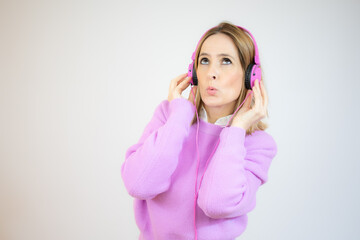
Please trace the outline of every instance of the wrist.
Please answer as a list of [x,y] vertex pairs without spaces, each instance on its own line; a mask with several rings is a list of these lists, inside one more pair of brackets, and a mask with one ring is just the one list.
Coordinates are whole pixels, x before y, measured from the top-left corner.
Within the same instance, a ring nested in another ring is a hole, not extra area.
[[247,127],[243,125],[229,125],[232,127],[240,128],[246,130],[247,130]]
[[242,128],[246,130],[247,130],[248,127],[247,124],[244,123],[240,121],[237,121],[234,119],[231,124],[230,126]]

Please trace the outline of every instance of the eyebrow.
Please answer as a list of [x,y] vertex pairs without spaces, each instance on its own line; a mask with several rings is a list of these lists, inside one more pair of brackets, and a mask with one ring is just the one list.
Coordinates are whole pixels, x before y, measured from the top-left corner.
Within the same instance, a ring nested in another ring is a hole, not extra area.
[[[234,57],[228,54],[224,53],[221,53],[216,56],[223,56],[230,57],[234,59],[236,59]],[[199,57],[204,55],[207,56],[211,56],[207,53],[201,53],[199,56]]]

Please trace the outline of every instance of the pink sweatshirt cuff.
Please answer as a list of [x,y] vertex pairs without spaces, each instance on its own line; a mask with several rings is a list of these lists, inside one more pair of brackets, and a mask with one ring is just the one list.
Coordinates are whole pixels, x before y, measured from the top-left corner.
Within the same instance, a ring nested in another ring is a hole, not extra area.
[[238,127],[235,127],[231,126],[233,127],[228,127],[224,128],[220,134],[222,145],[227,146],[225,145],[233,147],[233,144],[236,143],[242,145],[240,146],[244,146],[244,143],[246,134],[246,130],[242,128]]
[[170,101],[169,106],[170,115],[169,118],[170,118],[174,121],[178,122],[181,124],[187,123],[185,124],[189,125],[190,124],[192,119],[193,119],[195,111],[195,107],[191,102],[184,98],[177,98]]

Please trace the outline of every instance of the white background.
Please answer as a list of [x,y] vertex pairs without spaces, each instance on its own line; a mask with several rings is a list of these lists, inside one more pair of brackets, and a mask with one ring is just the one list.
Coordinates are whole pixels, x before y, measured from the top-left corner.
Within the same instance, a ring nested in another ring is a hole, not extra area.
[[225,20],[249,29],[257,40],[269,99],[269,132],[278,143],[278,154],[271,165],[268,182],[259,189],[256,208],[250,213],[248,227],[239,240],[359,239],[360,197],[359,103],[360,25],[360,4],[359,0],[335,1],[304,0],[300,1],[111,1],[98,0],[32,1],[0,0],[0,240],[94,240],[137,239],[139,233],[134,218],[131,198],[124,188],[120,172],[127,148],[136,143],[158,104],[167,97],[170,80],[186,71],[196,44],[205,31]]

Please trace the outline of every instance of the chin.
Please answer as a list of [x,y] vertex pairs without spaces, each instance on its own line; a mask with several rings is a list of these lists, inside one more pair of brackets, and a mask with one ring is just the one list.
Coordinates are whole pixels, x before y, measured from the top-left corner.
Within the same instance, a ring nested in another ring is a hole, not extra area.
[[202,99],[202,100],[204,104],[205,105],[211,107],[216,107],[221,106],[225,104],[220,98],[210,97],[212,98],[208,98]]
[[235,104],[235,103],[237,100],[237,98],[229,100],[230,99],[225,99],[218,97],[209,97],[205,96],[207,97],[203,98],[202,99],[203,104],[209,107],[219,107],[224,106],[230,104]]

